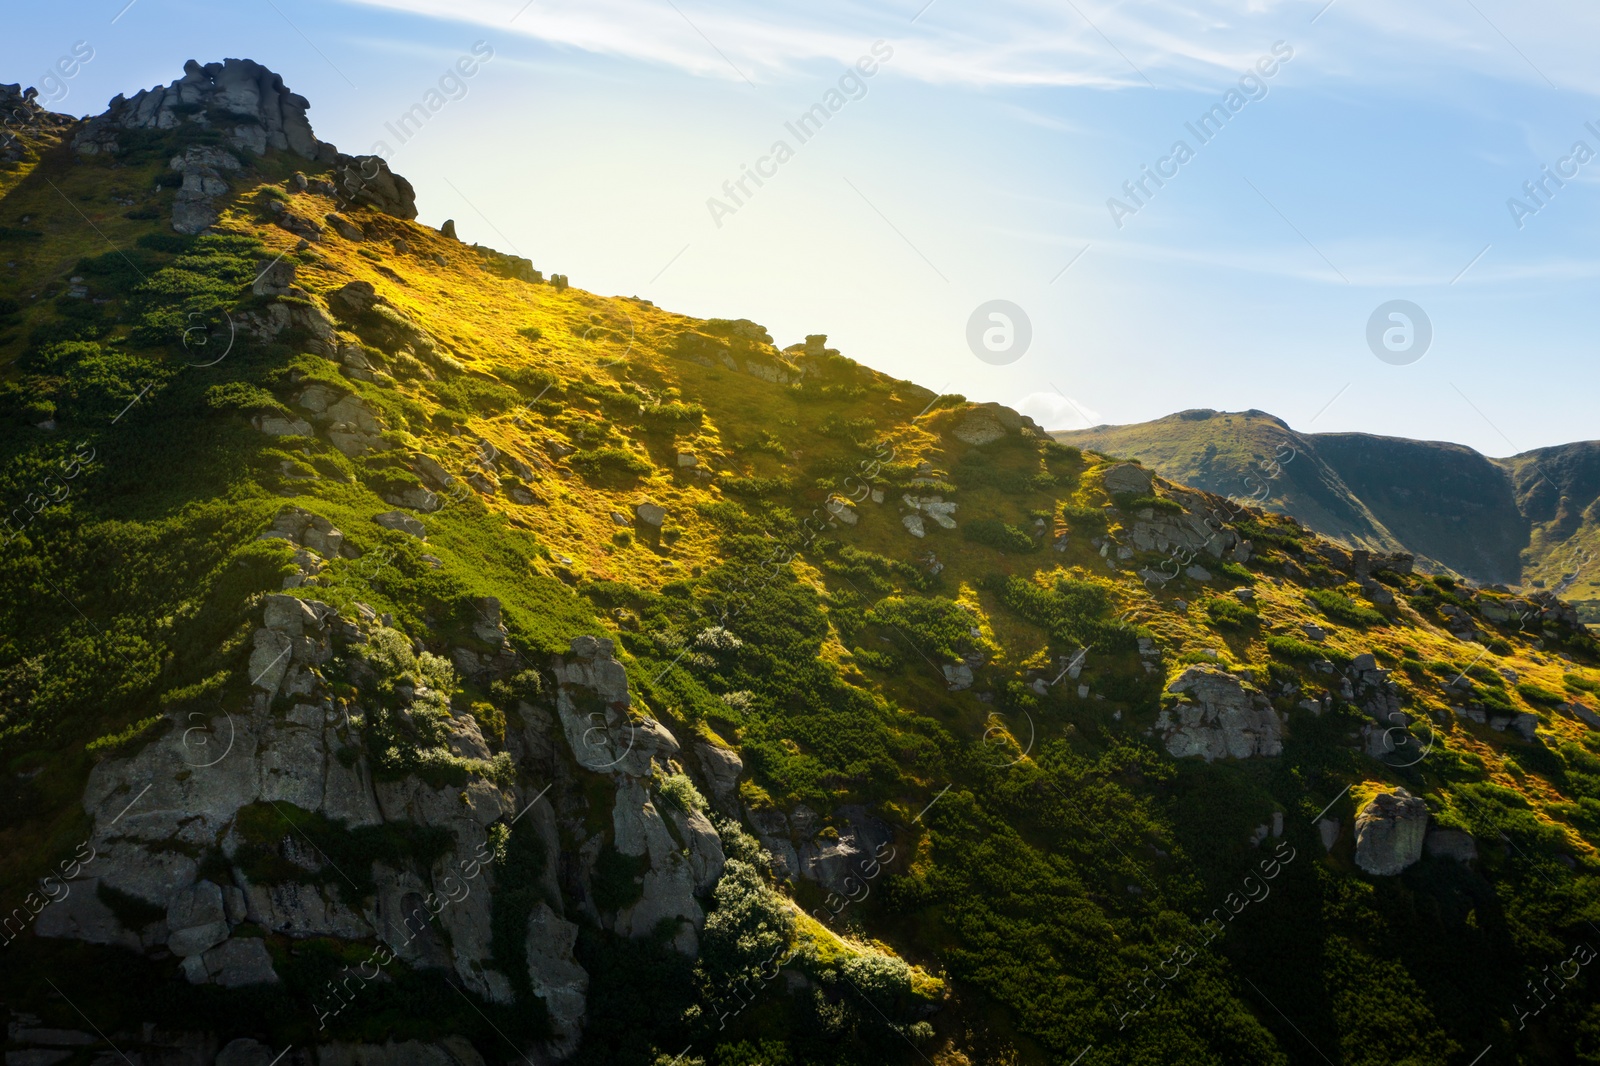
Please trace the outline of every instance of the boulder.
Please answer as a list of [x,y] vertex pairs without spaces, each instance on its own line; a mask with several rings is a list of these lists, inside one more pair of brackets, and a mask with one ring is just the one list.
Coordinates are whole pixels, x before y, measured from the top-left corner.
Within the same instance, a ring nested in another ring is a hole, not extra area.
[[233,988],[279,983],[279,978],[273,967],[271,957],[263,940],[258,938],[236,938],[227,940],[202,954],[186,958],[181,969],[191,984],[214,983],[225,988]]
[[695,747],[714,799],[721,806],[736,802],[738,782],[743,770],[742,760],[738,753],[706,741],[698,741]]
[[1337,819],[1325,818],[1317,823],[1319,838],[1325,851],[1331,851],[1341,833],[1341,822]]
[[[414,187],[406,179],[392,172],[384,159],[374,155],[351,156],[339,154],[334,165],[335,193],[345,203],[367,206],[392,217],[408,220],[417,218]],[[396,247],[397,252],[405,252],[400,241]]]
[[228,938],[229,932],[221,887],[211,882],[203,880],[175,894],[167,907],[168,947],[176,956],[187,957],[202,954]]
[[972,669],[964,663],[956,664],[943,664],[942,669],[948,688],[952,691],[960,691],[970,688],[974,681],[974,675]]
[[1403,789],[1397,789],[1392,793],[1381,793],[1362,808],[1356,819],[1356,863],[1363,871],[1375,876],[1393,876],[1420,860],[1429,819],[1426,803]]
[[75,939],[90,943],[121,946],[138,952],[142,945],[138,935],[124,928],[113,912],[99,897],[98,890],[100,882],[98,878],[86,878],[67,882],[68,895],[45,907],[39,914],[33,925],[35,934],[42,937]]
[[1222,757],[1239,758],[1280,755],[1282,727],[1276,711],[1261,693],[1232,674],[1214,668],[1195,665],[1190,667],[1168,687],[1168,692],[1181,697],[1175,707],[1162,709],[1155,724],[1170,754],[1179,758],[1197,755],[1209,762]]
[[214,1061],[214,1066],[274,1066],[275,1053],[267,1046],[251,1038],[239,1038],[230,1042],[219,1051]]
[[342,238],[351,242],[363,242],[367,239],[364,231],[356,224],[336,213],[328,213],[323,220]]
[[375,516],[374,522],[385,528],[402,532],[420,539],[425,540],[425,525],[414,517],[399,510],[394,510]]
[[1426,836],[1424,845],[1427,855],[1431,858],[1449,859],[1464,863],[1476,860],[1478,855],[1475,841],[1471,834],[1461,830],[1434,828]]
[[639,521],[651,526],[659,528],[663,525],[667,514],[664,509],[654,503],[644,502],[635,506],[634,512]]
[[1113,495],[1147,496],[1151,494],[1153,487],[1152,476],[1141,467],[1131,463],[1120,463],[1108,468],[1102,478],[1106,493]]

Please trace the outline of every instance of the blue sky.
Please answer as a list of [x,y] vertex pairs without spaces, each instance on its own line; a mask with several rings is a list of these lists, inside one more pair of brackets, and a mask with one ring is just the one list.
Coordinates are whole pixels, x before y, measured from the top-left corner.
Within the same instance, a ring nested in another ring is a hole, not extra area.
[[[57,110],[98,114],[112,95],[173,80],[186,60],[247,56],[269,65],[310,100],[317,134],[351,153],[385,145],[418,190],[423,222],[455,218],[462,237],[514,251],[594,292],[643,296],[675,311],[759,320],[783,345],[820,331],[849,356],[933,388],[1016,405],[1053,428],[1145,420],[1188,407],[1264,408],[1304,431],[1352,430],[1459,441],[1496,455],[1600,435],[1595,410],[1600,159],[1579,160],[1575,141],[1599,153],[1600,10],[1567,0],[1525,8],[1504,0],[1422,0],[1400,9],[1371,0],[1175,4],[1154,0],[968,0],[740,5],[710,0],[261,0],[227,6],[183,0],[100,0],[11,11],[0,51],[0,80],[41,85]],[[1434,335],[1424,357],[1400,366],[1377,359],[1366,338],[1373,310],[1396,299],[1422,307]],[[1029,350],[1002,366],[976,358],[966,337],[973,310],[995,298],[1021,306],[1033,328]],[[480,40],[495,56],[403,146],[386,129]],[[785,127],[827,95],[881,41],[872,77],[848,78],[823,129],[803,143]],[[1174,174],[1136,205],[1123,190],[1146,165]],[[46,82],[48,72],[81,41],[94,52],[69,81]],[[1228,121],[1206,144],[1185,127],[1217,104]],[[722,189],[758,163],[772,175],[733,202]],[[780,165],[768,157],[779,139],[793,151]],[[1540,203],[1522,188],[1545,178]],[[1170,161],[1180,138],[1193,157]],[[1540,167],[1568,173],[1558,187]]]

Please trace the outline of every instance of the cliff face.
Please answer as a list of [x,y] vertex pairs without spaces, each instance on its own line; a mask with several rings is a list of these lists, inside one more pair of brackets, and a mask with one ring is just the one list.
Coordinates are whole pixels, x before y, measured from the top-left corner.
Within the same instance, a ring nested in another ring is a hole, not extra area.
[[[530,1062],[847,1064],[1075,1061],[1288,1062],[1304,1028],[1328,1048],[1381,1044],[1409,1061],[1445,1063],[1456,1040],[1501,1039],[1508,975],[1545,964],[1526,928],[1560,939],[1594,906],[1592,787],[1600,661],[1573,608],[1550,590],[1519,595],[1418,574],[1393,527],[1441,537],[1453,508],[1503,509],[1469,454],[1415,457],[1439,483],[1415,515],[1360,443],[1305,437],[1266,417],[1187,412],[1153,446],[1195,486],[1053,441],[1025,417],[878,375],[812,336],[783,348],[756,322],[687,319],[637,298],[601,298],[511,257],[417,224],[410,184],[314,138],[303,101],[257,63],[200,64],[84,123],[24,107],[1,167],[0,484],[7,550],[0,563],[0,996],[9,1011],[7,1061],[329,1066]],[[1571,516],[1510,460],[1537,535],[1560,536]],[[1297,507],[1361,536],[1343,547],[1251,502]],[[1531,1056],[1589,1030],[1577,1008],[1523,1041]],[[1586,492],[1586,455],[1539,457],[1565,494]],[[1246,982],[1270,985],[1295,1022],[1251,999]],[[1417,1008],[1399,1020],[1379,1008],[1399,995]]]

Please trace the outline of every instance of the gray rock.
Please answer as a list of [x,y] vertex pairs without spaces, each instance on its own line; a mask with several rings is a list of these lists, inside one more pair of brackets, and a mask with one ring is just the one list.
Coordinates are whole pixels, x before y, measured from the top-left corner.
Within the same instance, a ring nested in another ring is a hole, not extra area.
[[697,741],[695,748],[713,795],[719,806],[736,803],[737,798],[738,780],[743,770],[743,763],[738,753],[706,741]]
[[244,922],[248,916],[247,901],[243,892],[238,886],[229,885],[222,888],[226,919],[231,926]]
[[922,517],[918,514],[907,514],[902,517],[902,523],[910,534],[917,538],[925,537],[925,529]]
[[219,1050],[215,1060],[215,1066],[274,1066],[275,1053],[268,1047],[251,1038],[237,1038]]
[[256,938],[232,938],[202,954],[185,959],[182,971],[192,984],[211,982],[226,988],[236,988],[258,985],[279,983],[279,978],[272,965],[271,958],[263,940]]
[[1341,825],[1339,819],[1325,818],[1317,823],[1319,838],[1325,851],[1331,851],[1338,839],[1341,831]]
[[227,939],[229,931],[221,888],[212,882],[203,880],[175,894],[168,905],[166,922],[169,930],[168,948],[176,955],[183,957],[199,955]]
[[384,496],[386,502],[426,513],[438,510],[442,505],[438,495],[421,486],[408,486],[404,489]]
[[958,691],[970,688],[975,680],[972,669],[964,663],[959,664],[943,664],[942,669],[948,688],[952,691]]
[[72,1052],[63,1050],[47,1049],[27,1049],[6,1052],[5,1057],[6,1066],[55,1066],[66,1061],[72,1057]]
[[557,916],[545,902],[540,901],[529,916],[526,943],[526,955],[533,994],[544,1001],[549,1014],[554,1036],[546,1049],[553,1060],[562,1061],[575,1053],[581,1041],[589,975],[574,959],[573,950],[578,934],[578,926]]
[[365,242],[366,234],[359,226],[347,219],[335,213],[330,213],[325,216],[324,221],[345,240],[352,242]]
[[139,936],[125,929],[108,906],[98,898],[99,879],[87,878],[67,882],[68,896],[44,907],[35,920],[33,928],[36,935],[43,937],[74,939],[96,944],[122,946],[138,952],[142,946]]
[[14,1022],[7,1031],[11,1042],[21,1044],[44,1045],[54,1047],[67,1047],[88,1046],[100,1041],[96,1035],[81,1031],[47,1028],[28,1028]]
[[[681,931],[685,922],[691,932],[703,922],[704,912],[695,898],[696,873],[672,835],[641,779],[619,774],[613,809],[614,848],[622,855],[648,858],[640,900],[616,914],[614,927],[617,932],[633,937],[650,936],[663,921],[678,920]],[[703,860],[721,860],[720,844],[703,843],[696,834],[690,847],[716,847],[715,855],[702,855]],[[682,941],[674,941],[681,951],[686,945]],[[711,841],[717,840],[713,829],[710,834]]]
[[332,894],[314,885],[286,881],[275,884],[249,884],[244,886],[249,920],[270,931],[301,939],[325,936],[347,939],[363,939],[375,935],[372,926],[363,915],[347,907]]
[[258,431],[271,436],[301,436],[308,437],[314,435],[314,430],[310,423],[298,418],[275,415],[257,415],[252,418],[252,424]]
[[1475,841],[1471,834],[1460,830],[1434,828],[1426,835],[1424,847],[1429,858],[1450,859],[1464,863],[1478,859],[1478,853]]
[[1108,494],[1119,495],[1145,496],[1151,494],[1153,487],[1152,476],[1141,467],[1131,463],[1122,463],[1110,467],[1103,476],[1103,483]]
[[1161,710],[1155,725],[1170,754],[1180,758],[1198,754],[1208,762],[1224,757],[1239,758],[1281,755],[1282,726],[1275,709],[1258,691],[1231,674],[1210,667],[1190,666],[1167,690],[1181,697],[1176,707]]
[[839,808],[837,817],[842,824],[836,828],[837,836],[832,839],[817,837],[802,844],[798,851],[799,875],[841,895],[859,894],[861,887],[877,876],[879,855],[887,855],[886,846],[893,842],[893,833],[885,824],[859,805]]
[[1212,580],[1213,575],[1203,567],[1197,564],[1188,567],[1185,571],[1186,576],[1195,581],[1200,582],[1207,582]]
[[1304,634],[1308,640],[1318,643],[1326,641],[1327,633],[1323,628],[1313,623],[1304,623],[1302,627]]
[[1429,818],[1426,804],[1403,789],[1396,789],[1394,793],[1381,793],[1361,809],[1356,819],[1356,864],[1373,876],[1393,876],[1420,860]]
[[375,516],[374,520],[377,524],[386,528],[399,531],[424,540],[426,531],[424,524],[414,517],[401,511],[395,510]]
[[1600,714],[1593,709],[1581,703],[1574,701],[1567,704],[1566,708],[1574,716],[1584,723],[1592,728],[1600,728]]

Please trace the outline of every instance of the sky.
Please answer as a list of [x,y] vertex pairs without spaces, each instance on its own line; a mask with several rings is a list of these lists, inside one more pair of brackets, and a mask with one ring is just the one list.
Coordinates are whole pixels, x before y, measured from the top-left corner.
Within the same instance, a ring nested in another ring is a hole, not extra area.
[[[12,10],[0,49],[0,81],[39,86],[43,105],[78,115],[99,114],[112,96],[173,81],[187,59],[255,58],[309,100],[316,134],[349,153],[380,152],[417,187],[420,222],[455,220],[462,238],[514,252],[594,293],[640,296],[689,315],[755,319],[783,346],[820,332],[848,357],[936,390],[1010,404],[1053,430],[1142,421],[1192,407],[1268,410],[1303,432],[1358,431],[1465,443],[1494,456],[1597,437],[1600,208],[1600,7],[1566,0],[1519,6],[1509,0],[1209,0],[928,0],[735,4],[720,0],[166,0],[91,0]],[[420,104],[428,120],[397,137],[398,118]],[[474,75],[452,80],[450,70],[477,48]]]

